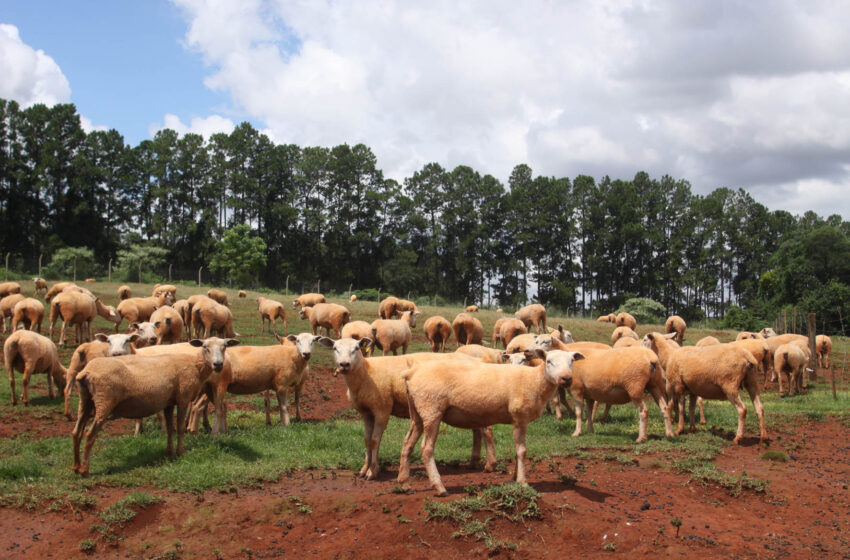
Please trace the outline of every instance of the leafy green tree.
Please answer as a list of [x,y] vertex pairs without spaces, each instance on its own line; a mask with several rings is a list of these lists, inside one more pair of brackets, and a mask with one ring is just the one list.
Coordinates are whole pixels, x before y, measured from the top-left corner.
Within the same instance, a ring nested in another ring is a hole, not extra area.
[[615,312],[627,312],[634,316],[639,323],[659,323],[665,317],[665,307],[660,303],[647,298],[630,298]]
[[152,272],[164,264],[169,253],[167,249],[151,245],[133,244],[126,249],[118,250],[117,270],[121,271],[121,276],[124,281],[132,281],[133,278],[137,278],[139,283],[143,283],[143,271]]
[[224,238],[216,244],[216,249],[212,259],[209,264],[209,268],[215,272],[223,272],[240,286],[245,286],[255,279],[256,275],[266,263],[266,243],[259,237],[252,235],[252,230],[246,223],[234,227],[226,232]]
[[96,265],[93,250],[85,247],[66,247],[57,250],[53,255],[47,267],[46,273],[50,276],[65,278],[84,278],[93,275]]

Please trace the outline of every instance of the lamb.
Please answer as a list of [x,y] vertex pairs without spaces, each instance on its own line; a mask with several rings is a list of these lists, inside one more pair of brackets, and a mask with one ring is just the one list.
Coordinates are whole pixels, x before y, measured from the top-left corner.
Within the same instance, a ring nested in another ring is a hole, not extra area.
[[244,290],[239,290],[237,296],[238,294],[238,298],[242,299],[243,298],[247,298],[247,292]]
[[223,291],[218,289],[208,289],[207,296],[211,299],[222,305],[229,307],[228,298],[227,294]]
[[536,326],[538,334],[546,332],[546,310],[544,306],[540,304],[532,304],[521,308],[514,314],[516,318],[523,322],[526,327],[530,330],[532,326]]
[[480,311],[477,305],[470,305],[465,308],[465,312],[472,313]]
[[597,322],[605,322],[616,323],[616,315],[612,313],[611,313],[607,315],[602,315],[597,318]]
[[114,332],[118,332],[120,324],[125,318],[129,323],[149,321],[152,314],[160,305],[157,299],[153,297],[148,297],[144,298],[138,297],[132,297],[120,302],[116,309],[119,319],[116,323]]
[[23,391],[21,400],[25,406],[29,406],[28,389],[30,378],[34,373],[47,373],[48,377],[47,381],[49,398],[54,399],[53,384],[57,386],[57,391],[62,392],[65,381],[66,371],[59,361],[58,351],[53,341],[37,333],[25,330],[19,330],[12,333],[6,340],[3,347],[5,366],[9,375],[12,405],[17,405],[17,397],[15,385],[15,370],[21,370]]
[[778,346],[774,354],[774,367],[778,377],[780,395],[784,397],[784,392],[782,386],[782,380],[783,374],[787,375],[789,388],[788,395],[793,396],[795,391],[802,392],[804,388],[804,369],[809,361],[809,357],[802,348],[797,344],[791,342]]
[[[194,354],[133,355],[92,360],[77,377],[80,399],[77,421],[73,431],[74,460],[72,470],[83,476],[88,476],[90,453],[96,437],[105,421],[111,417],[143,418],[160,411],[164,413],[168,435],[167,452],[173,457],[174,406],[177,406],[177,455],[184,453],[183,436],[185,429],[185,417],[191,403],[208,377],[215,371],[221,371],[224,366],[226,349],[239,343],[233,339],[211,338],[203,341],[195,339],[189,343],[199,349]],[[84,427],[93,415],[94,421],[86,434],[84,457],[80,461],[80,446]]]
[[458,346],[465,344],[481,344],[483,341],[483,327],[480,321],[476,318],[466,313],[459,313],[453,321],[452,326],[453,332]]
[[[17,304],[25,299],[25,296],[19,293],[15,293],[6,296],[0,299],[0,319],[2,319],[2,332],[7,333],[6,320],[7,316],[11,320],[14,314],[14,309]],[[14,330],[14,324],[13,322],[10,329]]]
[[340,328],[350,321],[350,311],[341,305],[330,303],[318,303],[310,307],[305,307],[301,309],[300,316],[302,319],[309,318],[314,335],[317,334],[317,329],[324,328],[328,337],[332,328],[339,339],[341,336]]
[[402,354],[406,354],[408,346],[412,336],[411,329],[415,327],[418,312],[404,311],[401,315],[401,319],[378,319],[373,322],[371,326],[372,332],[372,338],[375,347],[380,348],[385,356],[390,351],[396,356],[398,347],[402,349]]
[[818,366],[823,368],[830,369],[830,363],[829,359],[831,354],[832,346],[832,342],[830,337],[826,335],[817,335],[816,340],[816,351],[818,359]]
[[315,293],[307,293],[301,295],[293,300],[293,308],[297,308],[312,307],[317,304],[326,302],[325,296],[321,294]]
[[511,319],[509,318],[502,322],[500,329],[500,339],[506,348],[514,338],[520,335],[525,334],[528,332],[524,323],[518,319]]
[[411,423],[403,444],[397,482],[404,487],[408,485],[410,459],[414,446],[424,432],[425,436],[421,447],[422,458],[432,486],[440,496],[448,495],[434,461],[434,447],[440,428],[440,421],[457,427],[482,429],[498,423],[513,425],[516,454],[516,464],[513,478],[518,484],[527,485],[525,470],[526,449],[525,437],[528,424],[542,414],[543,408],[559,386],[570,386],[573,376],[573,362],[584,359],[583,354],[557,351],[546,354],[540,353],[547,361],[537,367],[507,365],[477,364],[459,361],[422,363],[414,364],[401,375],[407,390]]
[[192,324],[195,330],[195,335],[197,338],[202,326],[204,331],[203,338],[208,338],[214,333],[219,333],[224,338],[233,338],[240,335],[233,330],[233,319],[232,314],[229,308],[221,304],[211,300],[204,300],[193,308]]
[[700,347],[713,345],[720,344],[720,341],[716,337],[710,336],[706,336],[699,340],[695,345],[696,347]]
[[181,342],[183,327],[183,320],[180,314],[170,306],[164,306],[155,310],[150,319],[156,334],[156,344],[172,344]]
[[631,338],[635,340],[639,340],[640,339],[636,333],[630,327],[626,326],[622,326],[615,328],[612,334],[611,341],[612,345],[622,338],[625,337]]
[[47,282],[42,278],[33,278],[34,286],[36,295],[41,295],[43,291],[46,294],[49,288]]
[[275,300],[261,296],[257,298],[258,310],[261,320],[262,325],[261,332],[265,332],[266,322],[269,321],[269,330],[273,330],[274,334],[277,335],[276,326],[276,321],[278,318],[282,319],[284,328],[284,336],[286,336],[288,328],[285,309],[283,304]]
[[12,330],[16,329],[19,323],[23,323],[23,328],[31,330],[40,333],[45,312],[43,304],[35,298],[25,298],[17,303],[14,308],[11,326]]
[[497,319],[495,323],[493,328],[492,343],[495,349],[501,341],[503,347],[506,347],[506,344],[501,339],[501,325],[510,318],[506,317],[502,317]]
[[123,301],[132,297],[132,293],[130,287],[126,285],[121,285],[117,290],[117,294],[119,298],[119,301]]
[[500,364],[505,363],[506,359],[509,359],[509,355],[505,352],[495,349],[488,348],[478,344],[468,344],[459,347],[454,354],[472,357],[484,363]]
[[49,301],[58,294],[62,292],[66,287],[74,286],[75,284],[73,282],[69,282],[58,282],[53,285],[48,291],[43,298],[47,301]]
[[[347,387],[347,395],[352,405],[361,415],[364,425],[364,435],[366,452],[364,464],[358,475],[372,481],[379,473],[378,454],[382,436],[391,415],[402,418],[409,418],[409,409],[406,390],[400,372],[411,364],[435,360],[444,360],[453,354],[429,353],[416,353],[408,355],[367,358],[363,357],[360,349],[372,345],[371,339],[356,340],[344,338],[336,341],[323,336],[318,342],[325,347],[333,348],[336,367],[334,375],[343,374]],[[492,430],[488,428],[474,431],[473,446],[471,461],[476,466],[480,459],[481,437],[485,437],[486,457],[485,471],[492,472],[496,466],[495,447]]]
[[63,319],[58,345],[63,348],[65,341],[65,334],[67,325],[74,325],[77,345],[86,340],[91,340],[91,324],[94,320],[96,313],[96,304],[93,298],[84,293],[70,291],[59,293],[52,298],[50,304],[50,321],[49,336],[52,340],[55,324],[59,317]]
[[666,320],[665,327],[667,333],[676,333],[676,337],[675,339],[680,346],[683,344],[684,337],[687,327],[685,320],[681,317],[677,315],[672,315]]
[[384,319],[392,319],[401,314],[400,313],[399,309],[400,300],[393,296],[388,296],[381,301],[379,305],[379,318]]
[[68,420],[72,420],[70,406],[72,390],[75,385],[77,375],[91,360],[102,357],[119,356],[135,353],[135,345],[139,340],[139,334],[116,334],[106,335],[98,332],[95,336],[95,341],[80,344],[72,355],[70,364],[66,372],[66,380],[64,388],[64,414]]
[[0,285],[0,299],[1,299],[13,294],[21,294],[21,289],[20,284],[16,282],[2,282]]
[[[425,335],[431,346],[432,352],[444,352],[446,342],[451,338],[452,332],[452,327],[448,320],[441,316],[433,316],[426,320],[423,327]],[[343,333],[343,337],[347,336]]]
[[622,312],[617,315],[615,324],[618,326],[625,326],[631,328],[632,330],[636,330],[637,322],[635,318],[630,314],[626,312]]

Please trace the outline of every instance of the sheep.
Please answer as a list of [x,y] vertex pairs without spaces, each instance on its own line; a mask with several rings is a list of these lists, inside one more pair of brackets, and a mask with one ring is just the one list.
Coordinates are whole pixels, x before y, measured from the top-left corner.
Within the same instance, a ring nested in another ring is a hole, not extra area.
[[152,314],[160,305],[157,299],[151,296],[143,298],[139,297],[132,297],[122,301],[118,305],[116,309],[119,319],[115,325],[115,332],[118,332],[121,323],[125,318],[129,323],[138,322],[149,321]]
[[497,319],[495,323],[493,328],[492,343],[494,348],[497,347],[499,342],[501,342],[503,347],[506,347],[506,344],[501,339],[501,325],[509,319],[508,317],[502,317]]
[[485,363],[500,364],[505,363],[506,358],[510,359],[508,354],[497,349],[493,349],[477,344],[468,344],[459,347],[454,354],[472,357],[480,361]]
[[765,337],[760,333],[756,333],[745,331],[741,331],[743,332],[739,332],[736,338],[737,341],[748,339],[764,339]]
[[379,318],[384,319],[392,319],[401,314],[400,313],[399,308],[401,300],[393,296],[388,296],[381,301],[379,305]]
[[[7,295],[0,300],[0,319],[2,319],[2,332],[7,333],[6,320],[7,316],[11,320],[14,314],[14,309],[17,304],[25,299],[25,296],[19,293],[16,293]],[[13,322],[10,329],[14,330],[14,324]]]
[[184,327],[188,336],[189,335],[191,326],[189,322],[187,322],[187,318],[188,303],[187,299],[181,299],[174,302],[174,303],[171,307],[178,313],[183,321]]
[[619,340],[613,344],[613,348],[622,348],[641,345],[641,339],[634,339],[629,337],[619,338]]
[[502,322],[500,329],[500,339],[506,348],[515,337],[527,333],[526,325],[520,319],[511,319],[509,318]]
[[349,298],[349,300],[352,304],[353,303],[357,301],[357,295],[355,294],[351,294]]
[[247,292],[244,290],[239,290],[237,296],[238,294],[238,298],[243,299],[243,298],[247,298]]
[[503,313],[503,307],[502,309],[501,307],[496,310],[497,313]]
[[209,289],[207,292],[207,296],[211,299],[222,305],[229,307],[228,298],[227,294],[223,291],[218,289]]
[[[160,411],[164,413],[168,435],[167,452],[173,457],[174,406],[177,406],[177,455],[184,453],[183,436],[185,429],[185,417],[191,403],[208,377],[215,371],[221,371],[224,366],[226,348],[237,345],[240,341],[232,339],[210,338],[203,341],[194,339],[189,344],[200,349],[192,354],[135,355],[98,359],[89,363],[77,377],[80,399],[77,421],[73,431],[74,460],[72,470],[82,476],[88,476],[90,453],[97,434],[106,420],[111,417],[143,418]],[[80,461],[80,446],[84,428],[92,415],[95,419],[86,434],[84,458]]]
[[377,319],[371,325],[372,339],[374,342],[374,347],[380,348],[385,356],[390,351],[396,356],[398,347],[402,349],[402,354],[406,354],[408,346],[412,336],[411,329],[415,327],[416,318],[419,312],[404,311],[401,315],[401,319]]
[[19,323],[23,323],[23,328],[35,331],[40,333],[45,312],[43,304],[35,298],[25,298],[17,303],[14,308],[11,326],[12,330],[16,329]]
[[125,285],[121,285],[117,290],[117,294],[120,302],[121,301],[128,299],[132,296],[132,292],[129,286]]
[[136,347],[152,346],[157,344],[158,337],[156,328],[152,322],[137,322],[129,325],[129,334],[137,334],[139,338]]
[[715,337],[711,336],[706,336],[699,340],[695,345],[696,347],[700,347],[713,345],[720,344],[720,340]]
[[193,308],[192,324],[195,330],[195,336],[198,337],[202,326],[204,331],[203,337],[208,338],[214,333],[219,333],[224,338],[233,338],[240,335],[233,330],[233,317],[229,308],[224,305],[211,300],[204,300]]
[[452,328],[458,346],[465,344],[481,344],[483,341],[483,327],[480,321],[476,318],[466,313],[459,313],[452,322]]
[[[334,375],[343,374],[347,388],[347,396],[353,407],[360,413],[364,423],[365,461],[358,475],[372,481],[379,473],[378,453],[383,433],[391,416],[406,418],[410,416],[406,388],[399,372],[412,364],[435,360],[444,360],[453,354],[429,353],[417,353],[401,356],[365,358],[359,349],[372,345],[369,338],[358,341],[346,338],[335,341],[325,336],[317,340],[322,346],[333,348],[336,367]],[[488,428],[474,432],[471,462],[476,466],[480,459],[481,437],[485,438],[486,450],[485,472],[492,472],[496,466],[495,447],[492,430]]]
[[317,304],[322,303],[327,303],[324,295],[316,293],[307,293],[301,295],[293,300],[293,309],[308,307],[312,307]]
[[265,332],[266,323],[267,319],[269,323],[269,330],[274,332],[277,336],[276,321],[278,318],[282,319],[284,328],[284,336],[287,336],[287,322],[285,309],[283,304],[275,300],[259,296],[257,298],[258,310],[261,320],[262,325],[261,332]]
[[765,338],[768,338],[777,336],[777,333],[771,328],[767,327],[760,330],[758,334]]
[[193,313],[192,313],[194,306],[202,302],[215,301],[204,294],[195,294],[186,299],[184,318],[184,323],[189,329],[191,332]]
[[324,328],[326,336],[330,336],[330,330],[332,329],[336,332],[337,338],[341,337],[340,328],[350,321],[350,311],[341,305],[330,303],[318,303],[311,307],[305,307],[300,310],[300,317],[303,319],[307,318],[311,323],[313,334],[316,335],[319,328]]
[[530,330],[532,326],[536,326],[538,334],[546,332],[546,310],[544,306],[540,304],[532,304],[521,308],[514,314],[516,318],[523,322],[526,327]]
[[[357,321],[352,321],[344,325],[341,330],[340,338],[351,338],[355,340],[372,337],[372,328],[371,324],[365,321],[359,320]],[[365,354],[369,349],[363,349]]]
[[67,287],[76,285],[72,282],[65,282],[58,282],[53,285],[44,296],[45,301],[49,301],[55,296],[63,291]]
[[625,337],[631,338],[635,340],[639,340],[638,335],[634,331],[634,330],[627,326],[621,326],[615,328],[612,334],[611,341],[612,345],[622,338]]
[[65,343],[65,335],[67,324],[75,325],[76,343],[80,344],[84,340],[91,340],[91,325],[96,314],[96,305],[95,300],[86,294],[71,291],[58,293],[51,299],[49,319],[50,323],[49,336],[52,340],[56,321],[61,317],[63,321],[58,343],[59,347],[63,347]]
[[676,436],[684,432],[684,396],[689,393],[692,397],[690,404],[690,430],[695,431],[694,417],[695,397],[716,400],[728,399],[738,411],[738,425],[734,443],[740,443],[744,433],[746,409],[738,393],[741,388],[745,388],[749,394],[759,420],[760,430],[760,443],[767,439],[764,417],[764,412],[760,397],[756,372],[758,364],[752,353],[738,345],[726,344],[697,347],[674,347],[667,341],[650,333],[647,340],[651,342],[662,363],[666,362],[667,392],[671,403],[677,403],[679,414]]
[[[811,351],[809,347],[809,341],[808,337],[802,335],[790,334],[777,335],[770,329],[769,331],[773,334],[764,338],[766,344],[770,353],[775,356],[776,351],[781,345],[793,342],[800,345],[804,352],[810,357]],[[776,372],[774,367],[771,370],[772,375],[770,380],[776,380]]]
[[621,312],[616,316],[616,320],[615,324],[618,326],[625,326],[631,328],[632,330],[636,330],[637,322],[635,318],[630,314],[626,312]]
[[94,283],[98,281],[94,278],[86,278],[84,281],[84,282],[89,283]]
[[[451,337],[452,333],[452,325],[444,317],[437,315],[427,319],[423,326],[423,330],[425,331],[425,335],[431,346],[432,352],[445,352],[445,345]],[[343,333],[343,337],[347,336]]]
[[597,322],[605,322],[616,323],[616,315],[612,313],[611,313],[607,315],[602,315],[597,318]]
[[2,282],[0,285],[0,299],[4,298],[12,294],[21,294],[21,287],[19,283],[15,282]]
[[804,388],[804,369],[809,361],[809,357],[803,349],[803,348],[793,342],[780,345],[775,351],[774,356],[774,368],[778,377],[780,395],[785,396],[782,386],[782,380],[783,374],[787,375],[789,388],[788,395],[793,396],[795,391],[802,392]]
[[160,305],[171,305],[177,300],[176,295],[177,287],[173,285],[167,284],[164,285],[156,284],[152,292],[151,297],[155,298],[160,301]]
[[420,313],[418,307],[414,302],[408,300],[400,299],[398,300],[397,313],[400,314],[406,311],[410,311],[414,313]]
[[665,323],[665,328],[667,333],[676,333],[676,337],[675,339],[680,346],[683,344],[684,337],[687,327],[685,320],[681,317],[677,315],[673,315],[668,317]]
[[181,342],[183,327],[183,320],[179,313],[170,306],[166,306],[156,309],[150,318],[150,323],[152,323],[156,334],[156,344],[172,344]]
[[816,351],[818,359],[818,366],[823,368],[830,369],[830,363],[829,359],[832,351],[832,342],[830,337],[826,335],[817,335],[816,340]]
[[32,331],[19,330],[12,333],[6,340],[3,347],[5,366],[9,375],[12,405],[17,405],[17,396],[15,386],[15,370],[21,370],[23,391],[21,400],[25,406],[29,406],[28,389],[30,378],[34,373],[47,373],[48,394],[50,399],[54,399],[53,384],[57,386],[57,391],[62,392],[65,382],[66,370],[60,363],[56,346],[50,339]]
[[[516,353],[523,352],[531,346],[535,341],[537,335],[528,333],[517,336],[511,340],[510,344],[506,345],[505,351],[508,355]],[[551,336],[550,334],[545,336]]]
[[465,308],[465,312],[472,313],[480,311],[477,305],[470,305]]
[[565,344],[571,344],[575,342],[570,331],[566,330],[560,323],[556,329],[548,327],[549,334],[554,336],[558,339]]
[[42,278],[33,278],[34,286],[36,295],[41,295],[43,291],[46,294],[49,288],[47,282]]
[[417,441],[425,434],[421,448],[422,458],[432,486],[440,496],[448,495],[434,461],[434,447],[442,422],[461,428],[485,428],[497,423],[513,425],[516,461],[513,479],[519,484],[527,485],[525,470],[526,449],[525,438],[528,424],[541,416],[544,407],[559,386],[569,386],[573,379],[573,363],[585,358],[581,353],[554,351],[547,354],[540,352],[546,362],[536,367],[509,365],[477,364],[459,361],[422,363],[414,364],[401,375],[407,390],[411,422],[402,448],[397,482],[404,487],[408,486],[410,457]]
[[71,360],[66,372],[66,380],[64,388],[64,414],[68,420],[72,420],[70,405],[72,392],[78,374],[91,360],[102,357],[119,356],[135,353],[135,345],[139,340],[139,334],[114,334],[108,335],[97,333],[94,341],[81,344],[77,347],[72,355]]

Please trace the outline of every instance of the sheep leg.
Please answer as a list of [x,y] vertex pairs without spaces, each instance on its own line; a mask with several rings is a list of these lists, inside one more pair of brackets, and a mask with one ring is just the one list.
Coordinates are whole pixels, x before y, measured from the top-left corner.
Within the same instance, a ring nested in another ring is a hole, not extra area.
[[583,401],[579,398],[574,395],[576,424],[576,427],[571,437],[576,437],[582,435],[582,423]]
[[60,330],[60,335],[58,343],[59,348],[60,347],[64,347],[65,341],[66,323],[63,318],[63,321],[62,326]]
[[441,480],[434,457],[434,449],[436,440],[439,434],[440,416],[426,423],[423,422],[424,430],[424,437],[421,446],[421,455],[432,486],[436,491],[438,496],[444,496],[449,495]]
[[738,414],[738,425],[735,438],[732,443],[739,444],[743,437],[747,410],[738,393],[736,387],[735,392],[731,391],[727,393],[727,397],[737,410]]
[[684,393],[678,392],[675,395],[671,394],[671,398],[676,402],[678,414],[678,419],[677,428],[674,435],[680,435],[684,431],[685,413],[684,407],[685,397]]
[[494,472],[497,463],[494,434],[492,426],[481,429],[484,440],[485,448],[485,461],[484,472]]
[[[173,404],[165,407],[163,413],[166,418],[167,426],[167,455],[171,458],[175,458],[175,455],[173,447],[173,443],[174,427],[173,423],[174,409]],[[180,445],[178,442],[178,449]]]
[[672,422],[668,402],[659,388],[653,384],[647,386],[654,400],[660,409],[665,423],[665,437],[673,437]]
[[480,429],[473,429],[473,440],[471,456],[470,463],[471,468],[476,469],[480,466],[482,434]]
[[363,414],[364,432],[365,458],[363,466],[358,474],[361,477],[365,477],[370,465],[370,443],[374,427],[375,419],[371,414]]
[[589,411],[587,415],[587,433],[594,433],[593,422],[593,413],[590,411],[593,411],[595,405],[595,401],[586,397],[585,401],[586,409]]
[[646,442],[648,438],[647,434],[648,412],[648,408],[641,395],[637,397],[632,399],[632,401],[638,409],[639,417],[639,431],[636,443],[642,443]]
[[31,377],[34,372],[35,368],[35,364],[26,363],[23,371],[22,372],[22,402],[25,406],[29,406],[28,391],[29,382]]
[[692,434],[696,431],[695,422],[695,410],[697,397],[691,393],[689,403],[689,415],[690,427],[689,429]]
[[755,373],[747,375],[745,382],[745,387],[750,397],[759,421],[760,431],[760,443],[764,443],[767,439],[763,405],[760,398],[757,379]]
[[389,420],[388,416],[377,417],[376,415],[370,443],[371,459],[371,466],[369,470],[366,474],[366,480],[376,479],[380,471],[379,458],[378,459],[380,445],[382,436]]
[[403,488],[408,489],[410,462],[412,455],[413,449],[423,432],[422,420],[411,409],[411,417],[409,429],[404,439],[400,459],[397,481]]
[[17,405],[17,400],[15,383],[14,366],[8,369],[9,378],[11,393],[12,405]]
[[526,457],[526,445],[525,441],[526,437],[526,425],[523,424],[519,425],[515,424],[513,428],[513,435],[516,452],[516,460],[514,481],[524,486],[528,485],[526,480],[525,465],[524,465]]
[[697,404],[699,408],[700,414],[700,424],[704,426],[707,422],[704,414],[704,399],[701,398],[703,397],[698,397],[697,400]]
[[269,390],[264,390],[264,399],[266,419],[266,424],[271,427],[270,408],[270,397]]
[[72,432],[73,448],[73,461],[72,470],[77,473],[81,474],[80,445],[86,425],[91,418],[95,410],[94,405],[90,393],[86,390],[81,390],[78,409],[78,419]]
[[51,400],[54,398],[52,374],[49,370],[47,373],[48,396]]
[[[177,450],[177,456],[184,454],[185,450],[184,451],[183,441],[185,433],[185,420],[188,410],[188,404],[177,404],[177,443],[178,441]],[[171,427],[170,422],[168,427]]]
[[200,421],[202,415],[205,411],[208,401],[206,394],[201,394],[193,403],[189,414],[188,423],[188,431],[191,433],[197,433],[199,429]]
[[138,437],[143,431],[143,419],[139,418],[141,419],[136,419],[135,422],[134,437]]
[[86,478],[89,474],[90,455],[97,435],[106,420],[105,414],[102,418],[100,414],[95,414],[95,419],[91,426],[86,433],[85,439],[83,461],[77,472]]
[[290,426],[290,418],[288,410],[288,392],[286,389],[276,390],[276,394],[278,402],[280,419],[280,423],[285,426]]

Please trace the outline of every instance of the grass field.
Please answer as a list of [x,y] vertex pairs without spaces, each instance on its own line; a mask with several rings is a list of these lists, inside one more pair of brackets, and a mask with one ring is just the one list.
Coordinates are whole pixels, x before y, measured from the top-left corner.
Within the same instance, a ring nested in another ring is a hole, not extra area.
[[[215,439],[204,433],[186,438],[186,454],[173,461],[165,456],[165,437],[149,419],[147,432],[136,439],[130,435],[100,435],[92,455],[92,478],[81,479],[71,471],[71,422],[55,419],[62,402],[46,398],[45,375],[37,375],[31,387],[32,407],[11,406],[9,384],[0,384],[0,422],[13,420],[24,426],[55,422],[67,431],[68,436],[34,437],[25,427],[11,437],[0,438],[0,503],[10,506],[57,508],[63,504],[84,505],[90,499],[85,489],[98,485],[130,487],[144,486],[196,493],[212,488],[251,487],[274,481],[294,469],[353,470],[362,464],[363,448],[362,425],[356,413],[337,404],[340,412],[328,420],[294,423],[290,427],[266,426],[260,396],[232,398],[231,402],[241,405],[229,413],[230,432]],[[690,472],[695,478],[731,487],[740,486],[741,479],[728,479],[709,462],[729,442],[737,424],[733,407],[727,402],[707,402],[706,412],[709,429],[675,438],[663,438],[663,423],[657,407],[650,406],[649,443],[636,445],[637,415],[632,405],[613,408],[611,421],[597,425],[597,433],[573,439],[574,418],[559,421],[549,414],[530,425],[527,440],[530,461],[546,461],[549,457],[577,455],[626,463],[643,454],[657,454],[662,466]],[[791,429],[798,419],[818,420],[829,416],[850,420],[850,398],[845,377],[840,378],[838,400],[834,400],[823,377],[805,394],[781,400],[774,389],[763,395],[769,433]],[[255,292],[240,300],[236,290],[227,290],[236,328],[243,344],[262,345],[278,343],[269,333],[260,333],[260,321],[256,311]],[[437,461],[451,463],[469,460],[470,432],[445,426],[436,448]],[[549,317],[549,325],[563,324],[577,340],[608,342],[613,325],[587,320]],[[407,428],[407,420],[393,419],[385,433],[380,455],[383,464],[397,465],[400,443]],[[423,307],[411,352],[429,350],[420,326],[428,316],[439,314],[451,320],[460,308]],[[500,468],[507,469],[514,454],[510,426],[496,426],[496,439]],[[310,364],[314,375],[328,375],[333,363],[331,351],[317,346]],[[379,303],[336,301],[350,307],[354,319],[374,320]],[[290,334],[309,330],[308,322],[300,320],[291,306],[292,296],[272,295],[286,304]],[[107,303],[117,304],[117,283],[86,284]],[[842,370],[849,340],[834,337],[833,359],[836,369]],[[734,332],[688,330],[686,344],[710,334],[724,340],[734,339]],[[477,317],[483,322],[487,340],[499,313],[483,310]],[[757,422],[747,395],[742,396],[748,405],[747,436],[757,435]],[[205,292],[206,288],[179,285],[178,298]],[[149,295],[153,286],[130,284],[135,295]],[[661,325],[638,325],[638,334],[664,329]],[[62,363],[68,365],[73,345],[60,352]],[[95,330],[109,330],[110,324],[98,318]],[[331,380],[344,387],[342,377]]]

